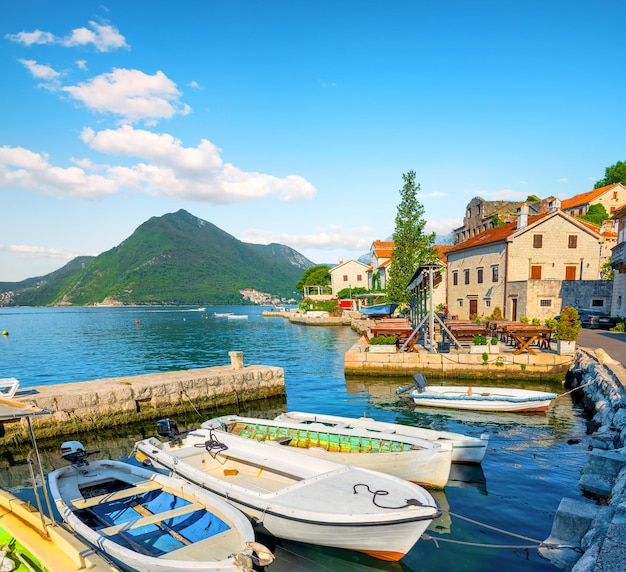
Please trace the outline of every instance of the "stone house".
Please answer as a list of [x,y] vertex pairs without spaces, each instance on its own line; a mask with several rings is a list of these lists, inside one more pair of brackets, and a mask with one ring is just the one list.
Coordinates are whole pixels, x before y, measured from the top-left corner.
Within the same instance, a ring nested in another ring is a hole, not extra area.
[[388,270],[391,261],[391,257],[395,246],[393,241],[380,241],[378,240],[373,242],[370,248],[370,267],[368,273],[368,288],[374,290],[385,289],[387,284]]
[[347,288],[368,288],[368,274],[369,266],[356,260],[349,260],[345,262],[341,261],[338,265],[330,269],[332,295],[337,296],[338,292]]
[[615,229],[617,233],[616,244],[612,250],[611,266],[615,270],[613,283],[612,302],[610,312],[612,316],[626,318],[626,206],[623,206],[614,213],[613,218],[615,225]]
[[498,306],[505,318],[515,320],[523,317],[545,319],[557,315],[565,304],[580,308],[595,307],[608,310],[611,298],[611,282],[600,280],[600,256],[603,239],[596,227],[567,215],[559,210],[529,217],[527,205],[522,205],[517,214],[517,221],[487,230],[448,250],[446,254],[448,259],[447,282],[449,315],[468,320],[472,316],[489,316]]
[[626,204],[626,187],[620,183],[615,183],[574,196],[561,202],[561,210],[566,213],[575,216],[586,214],[591,206],[595,204],[603,204],[609,216],[613,216],[618,209]]

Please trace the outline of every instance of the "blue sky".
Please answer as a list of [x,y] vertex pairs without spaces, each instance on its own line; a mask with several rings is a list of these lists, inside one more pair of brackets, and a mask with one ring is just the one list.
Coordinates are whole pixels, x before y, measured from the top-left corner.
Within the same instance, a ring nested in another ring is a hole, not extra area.
[[16,281],[57,270],[77,255],[97,255],[119,244],[147,219],[183,208],[246,242],[287,244],[316,263],[334,263],[363,255],[373,241],[391,236],[404,172],[415,170],[429,230],[443,235],[462,223],[465,207],[472,198],[523,200],[530,194],[565,198],[590,190],[608,166],[625,159],[625,49],[616,25],[626,17],[624,0],[372,1],[237,0],[60,2],[22,0],[1,6],[0,28],[0,281]]

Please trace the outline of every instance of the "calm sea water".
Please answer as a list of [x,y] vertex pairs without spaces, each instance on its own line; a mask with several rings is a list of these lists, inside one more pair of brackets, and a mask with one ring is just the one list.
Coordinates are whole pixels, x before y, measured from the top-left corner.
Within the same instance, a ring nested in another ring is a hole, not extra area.
[[[428,533],[440,541],[421,540],[400,563],[386,563],[355,553],[284,542],[276,547],[277,561],[269,567],[270,572],[291,571],[438,571],[523,572],[557,570],[539,556],[529,541],[504,535],[493,528],[540,540],[549,536],[553,519],[562,496],[581,498],[577,482],[586,463],[587,448],[583,413],[568,394],[559,398],[547,414],[485,414],[419,409],[393,392],[403,381],[391,379],[343,377],[343,354],[358,338],[348,327],[309,327],[294,325],[281,318],[263,318],[261,307],[221,306],[199,311],[195,308],[82,308],[60,309],[24,308],[0,309],[0,331],[9,332],[0,338],[0,377],[17,377],[23,389],[34,386],[229,364],[228,351],[243,350],[245,363],[284,367],[288,398],[279,408],[352,416],[366,415],[384,421],[411,423],[478,436],[484,431],[491,433],[490,448],[481,467],[456,466],[446,490],[433,493],[444,512]],[[12,466],[10,450],[2,454],[7,469],[1,483],[28,499],[28,479],[23,467]],[[139,435],[131,434],[108,439],[102,450],[112,456],[122,457]],[[560,385],[528,383],[524,386],[564,393]],[[248,315],[248,320],[230,320],[213,315],[228,312]],[[58,464],[58,454],[43,452],[46,465]]]

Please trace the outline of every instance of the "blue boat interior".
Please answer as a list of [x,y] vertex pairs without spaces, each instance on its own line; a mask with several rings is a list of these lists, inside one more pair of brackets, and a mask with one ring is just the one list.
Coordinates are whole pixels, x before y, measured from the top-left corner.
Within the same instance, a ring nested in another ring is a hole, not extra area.
[[[134,528],[126,528],[108,537],[113,542],[150,556],[158,557],[229,530],[230,526],[214,514],[203,508],[183,515],[165,519],[156,523]],[[89,508],[78,510],[75,514],[86,524],[95,530],[131,522],[149,515],[155,515],[190,505],[191,502],[163,490],[160,489],[134,495],[130,497],[97,504]],[[111,485],[109,492],[130,487],[126,482],[124,487]],[[102,494],[102,486],[98,487],[97,493]],[[89,493],[82,492],[84,497],[89,497]]]

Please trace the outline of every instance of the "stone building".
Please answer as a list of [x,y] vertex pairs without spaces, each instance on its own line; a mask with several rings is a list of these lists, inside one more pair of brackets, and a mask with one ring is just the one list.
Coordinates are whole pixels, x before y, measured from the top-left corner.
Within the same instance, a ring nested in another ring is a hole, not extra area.
[[341,261],[338,265],[330,269],[332,295],[336,296],[340,290],[350,288],[368,288],[368,274],[369,266],[356,260],[349,260],[345,262]]

